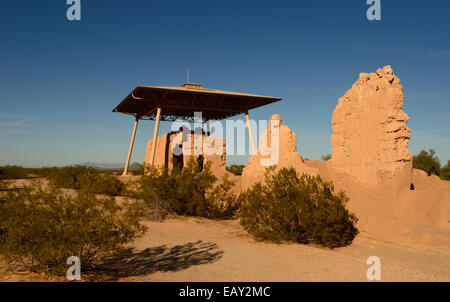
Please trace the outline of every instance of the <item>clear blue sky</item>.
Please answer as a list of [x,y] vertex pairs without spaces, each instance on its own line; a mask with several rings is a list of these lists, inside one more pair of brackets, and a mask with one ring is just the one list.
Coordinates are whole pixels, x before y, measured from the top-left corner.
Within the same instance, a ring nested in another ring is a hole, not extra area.
[[[69,22],[66,18],[66,0],[48,1],[1,1],[0,10],[0,165],[17,164],[26,166],[63,165],[85,162],[121,163],[125,160],[133,122],[132,117],[111,113],[112,109],[137,85],[159,85],[178,86],[186,81],[186,66],[190,67],[191,81],[201,83],[210,88],[260,94],[281,97],[284,101],[251,111],[253,119],[267,119],[274,111],[282,116],[285,124],[298,134],[298,150],[303,157],[314,159],[331,152],[331,116],[340,96],[356,81],[360,72],[374,72],[379,67],[391,65],[404,86],[405,104],[404,110],[411,118],[408,124],[412,131],[410,150],[416,155],[421,149],[435,148],[443,164],[450,158],[450,0],[432,1],[382,0],[381,21],[367,21],[365,0],[336,1],[216,1],[82,0],[82,20]],[[139,127],[132,161],[143,162],[146,142],[152,137],[154,121],[142,121]],[[161,131],[166,131],[170,125],[163,122]]]

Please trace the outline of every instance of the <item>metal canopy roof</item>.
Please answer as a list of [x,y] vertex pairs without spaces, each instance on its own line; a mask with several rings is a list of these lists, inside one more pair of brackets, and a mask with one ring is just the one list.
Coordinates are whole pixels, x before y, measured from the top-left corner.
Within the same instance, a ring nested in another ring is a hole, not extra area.
[[194,122],[194,112],[202,111],[202,117],[203,121],[212,120],[220,120],[241,114],[252,109],[282,100],[280,98],[208,89],[199,84],[187,83],[180,87],[158,86],[138,86],[112,111],[132,115],[139,119],[147,119],[154,120],[156,116],[157,108],[161,107],[161,120],[166,121],[184,120]]

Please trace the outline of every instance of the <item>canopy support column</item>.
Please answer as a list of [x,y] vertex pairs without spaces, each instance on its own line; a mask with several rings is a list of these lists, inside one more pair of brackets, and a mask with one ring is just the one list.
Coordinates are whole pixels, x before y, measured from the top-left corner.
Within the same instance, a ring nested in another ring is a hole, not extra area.
[[153,136],[152,147],[150,157],[150,164],[153,168],[154,164],[155,155],[156,149],[158,136],[160,117],[161,111],[161,107],[158,107],[157,109],[157,113],[156,118],[154,132]]
[[253,138],[252,131],[251,127],[250,122],[248,111],[246,111],[245,114],[247,126],[250,140],[252,151],[252,155],[256,155],[257,154],[257,150],[256,150]]
[[210,120],[206,121],[206,136],[210,136],[210,126],[209,121]]
[[139,120],[140,119],[136,118],[131,138],[128,154],[126,162],[123,173],[124,176],[126,176],[128,172],[129,163],[131,158],[134,142]]

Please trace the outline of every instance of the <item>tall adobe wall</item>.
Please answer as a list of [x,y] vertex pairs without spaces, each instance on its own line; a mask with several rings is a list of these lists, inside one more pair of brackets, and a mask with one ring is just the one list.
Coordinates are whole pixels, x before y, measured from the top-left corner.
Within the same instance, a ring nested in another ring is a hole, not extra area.
[[339,99],[339,103],[333,112],[332,123],[333,134],[331,138],[332,148],[332,158],[331,163],[336,171],[352,177],[363,184],[372,185],[380,184],[391,181],[395,181],[401,186],[409,186],[412,174],[412,157],[408,147],[410,136],[410,130],[406,124],[409,119],[408,115],[402,111],[403,101],[402,86],[398,77],[394,75],[391,66],[386,66],[375,73],[361,73],[359,78],[353,86]]

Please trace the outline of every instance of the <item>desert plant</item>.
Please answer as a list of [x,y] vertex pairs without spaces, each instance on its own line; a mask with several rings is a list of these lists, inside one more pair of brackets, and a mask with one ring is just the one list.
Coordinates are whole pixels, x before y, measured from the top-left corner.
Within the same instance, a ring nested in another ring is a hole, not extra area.
[[322,161],[326,161],[330,160],[332,156],[330,155],[332,154],[326,154],[321,156]]
[[26,178],[28,173],[27,169],[19,166],[1,166],[0,169],[0,180],[22,179]]
[[440,168],[440,163],[439,159],[435,154],[435,150],[431,149],[430,148],[429,152],[423,150],[417,155],[413,157],[413,168],[423,170],[427,172],[428,176],[432,174],[437,175],[439,176]]
[[226,218],[233,217],[240,207],[239,198],[233,193],[232,189],[235,184],[235,182],[229,179],[229,177],[226,173],[220,182],[209,188],[206,192],[206,198],[208,202],[211,206],[209,216],[211,217]]
[[124,184],[115,176],[110,173],[102,173],[105,172],[94,168],[82,166],[68,166],[59,168],[58,167],[46,168],[41,169],[36,172],[39,176],[47,178],[50,184],[51,185],[57,188],[64,188],[78,190],[83,190],[98,194],[119,195],[124,191]]
[[144,175],[145,169],[145,165],[140,165],[139,168],[132,170],[129,171],[134,175],[138,175],[140,176]]
[[0,240],[0,254],[11,263],[19,263],[29,269],[59,275],[63,274],[67,268],[66,259],[70,256],[76,256],[80,258],[84,270],[91,267],[105,256],[122,251],[125,245],[144,233],[145,227],[139,222],[144,212],[141,203],[127,201],[119,205],[113,198],[98,198],[93,194],[82,190],[75,196],[70,196],[55,188],[44,189],[38,186],[31,186],[17,192],[8,192],[4,202],[0,204],[0,230],[3,230]]
[[136,197],[145,201],[148,206],[153,218],[162,219],[171,214],[178,215],[189,215],[207,217],[216,217],[233,213],[235,208],[236,196],[230,191],[233,184],[228,178],[224,179],[221,184],[215,185],[217,178],[211,173],[210,166],[210,162],[205,163],[203,167],[199,167],[198,162],[192,157],[182,169],[175,168],[170,171],[166,169],[147,168],[146,173],[139,181]]
[[78,188],[81,189],[86,190],[93,193],[100,194],[112,195],[113,196],[117,195],[121,195],[125,189],[124,184],[115,176],[111,175],[107,175],[96,173],[85,173],[80,176],[79,181]]
[[245,167],[245,165],[233,165],[226,167],[226,170],[235,175],[242,175],[243,170]]
[[332,183],[322,181],[320,176],[298,175],[294,168],[283,168],[277,171],[273,167],[266,171],[264,184],[260,182],[241,194],[240,198],[242,203],[241,212],[241,223],[246,230],[260,240],[265,240],[277,242],[290,241],[306,244],[313,243],[332,248],[350,244],[358,232],[356,226],[357,218],[344,207],[348,199],[342,191],[335,195]]
[[440,171],[440,175],[441,179],[446,180],[450,180],[450,161],[449,159],[446,165],[447,166],[442,167]]

